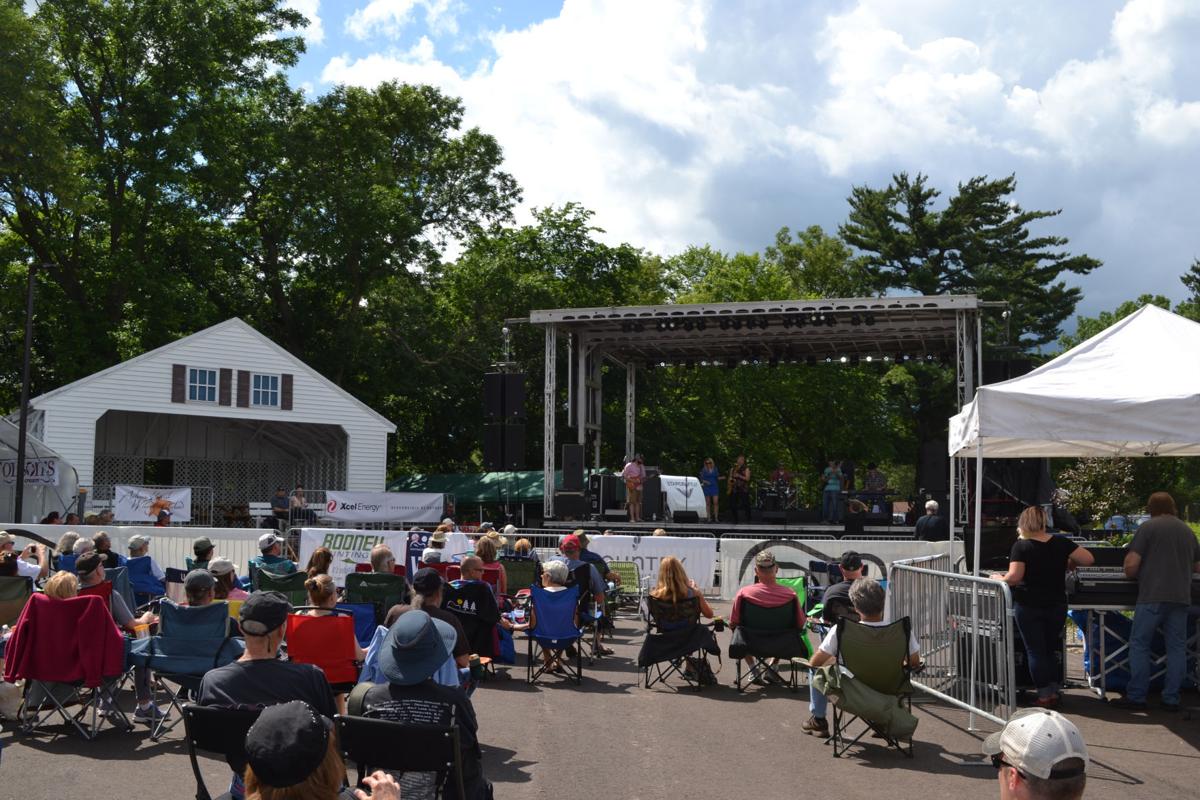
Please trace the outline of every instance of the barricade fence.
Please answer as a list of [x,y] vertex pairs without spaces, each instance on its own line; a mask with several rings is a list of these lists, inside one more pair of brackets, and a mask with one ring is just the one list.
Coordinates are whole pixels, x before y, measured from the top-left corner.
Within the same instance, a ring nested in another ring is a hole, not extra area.
[[974,728],[975,714],[1003,726],[1015,708],[1014,645],[1015,627],[1013,623],[1011,595],[1007,583],[951,572],[948,555],[935,555],[893,562],[888,573],[889,619],[909,617],[925,667],[913,682],[917,688],[946,702],[971,712],[970,726]]

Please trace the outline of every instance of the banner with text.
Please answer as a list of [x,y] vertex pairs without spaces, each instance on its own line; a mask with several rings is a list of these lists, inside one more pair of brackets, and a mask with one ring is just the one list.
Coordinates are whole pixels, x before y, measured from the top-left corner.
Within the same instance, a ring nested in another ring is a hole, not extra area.
[[[430,534],[425,531],[367,531],[346,529],[302,528],[300,534],[299,564],[305,565],[317,547],[327,547],[332,553],[333,558],[329,571],[337,586],[344,586],[346,575],[354,571],[358,563],[369,563],[371,549],[380,544],[386,545],[392,552],[398,564],[405,564],[411,542],[424,541]],[[448,534],[445,551],[449,557],[458,556],[466,552],[470,546],[469,537],[460,533]]]
[[116,520],[135,522],[155,521],[160,511],[166,510],[170,512],[172,522],[189,522],[191,518],[192,491],[190,487],[164,489],[125,485],[116,485],[112,512]]
[[[59,472],[60,466],[57,458],[34,458],[26,459],[24,467],[25,477],[25,485],[42,485],[57,486],[59,482]],[[8,484],[15,484],[17,472],[17,459],[0,460],[0,482]]]
[[438,522],[443,518],[444,495],[439,493],[411,493],[340,491],[326,490],[325,518],[334,520],[358,522],[384,522],[388,521],[411,522]]
[[696,511],[702,521],[707,519],[707,512],[701,484],[698,477],[686,476],[672,476],[662,475],[660,479],[663,492],[667,495],[667,506],[672,513],[683,511]]
[[717,540],[711,537],[686,537],[610,535],[590,537],[588,548],[609,561],[632,561],[637,563],[642,577],[649,578],[650,587],[656,585],[660,561],[667,556],[674,556],[680,559],[688,575],[703,591],[714,589],[714,569],[716,564]]

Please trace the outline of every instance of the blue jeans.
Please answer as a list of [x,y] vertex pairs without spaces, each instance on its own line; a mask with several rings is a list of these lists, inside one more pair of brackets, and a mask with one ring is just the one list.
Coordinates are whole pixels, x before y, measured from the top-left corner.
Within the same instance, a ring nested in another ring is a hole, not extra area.
[[1156,631],[1161,628],[1166,652],[1166,671],[1162,699],[1166,703],[1178,704],[1186,666],[1186,635],[1187,605],[1179,603],[1137,603],[1135,609],[1129,646],[1130,678],[1126,688],[1126,699],[1136,702],[1145,702],[1152,673],[1152,658],[1151,643]]
[[1044,608],[1015,603],[1014,608],[1014,617],[1026,650],[1030,675],[1041,699],[1058,695],[1057,668],[1053,653],[1061,648],[1061,637],[1065,622],[1067,609],[1066,603]]
[[812,683],[812,679],[816,672],[810,670],[810,679],[809,683],[810,697],[810,701],[809,706],[811,715],[818,719],[825,719],[827,711],[828,701],[825,695],[817,690]]
[[832,523],[836,523],[840,521],[840,491],[823,491],[822,496],[822,519],[827,522]]

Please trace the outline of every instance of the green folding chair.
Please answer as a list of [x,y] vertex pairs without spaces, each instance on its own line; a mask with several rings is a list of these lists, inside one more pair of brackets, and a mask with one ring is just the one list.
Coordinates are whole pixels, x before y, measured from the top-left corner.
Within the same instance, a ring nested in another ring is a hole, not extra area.
[[32,580],[27,577],[7,577],[0,577],[0,625],[11,625],[16,622],[29,599],[33,590]]
[[383,624],[390,608],[395,605],[409,603],[411,599],[411,589],[405,577],[393,574],[369,572],[355,572],[346,575],[344,602],[352,604],[371,604],[375,609],[377,624]]
[[279,575],[260,569],[257,574],[257,587],[259,591],[275,591],[284,594],[292,606],[303,606],[308,604],[307,592],[304,585],[308,575],[304,572],[297,572],[286,575]]
[[[743,598],[741,602],[740,620],[731,639],[728,652],[737,669],[735,687],[741,693],[749,683],[776,673],[778,667],[788,667],[790,675],[787,685],[795,693],[799,687],[797,672],[803,666],[796,661],[811,657],[811,650],[806,633],[796,622],[798,598],[778,607],[763,607]],[[743,675],[743,657],[751,657],[752,663]],[[777,658],[779,663],[772,665],[770,661]]]
[[640,608],[646,593],[646,589],[637,563],[633,561],[611,561],[608,568],[620,577],[620,584],[618,588],[618,604],[623,605],[632,604],[634,608]]
[[791,577],[785,577],[777,576],[776,580],[778,584],[792,589],[796,594],[802,608],[806,608],[807,592],[807,580],[805,576]]
[[[869,691],[850,692],[851,687],[842,687],[846,692],[840,701],[831,703],[833,710],[831,735],[827,742],[832,744],[835,757],[842,755],[870,731],[908,758],[913,758],[913,733],[917,723],[911,712],[911,698],[914,691],[906,663],[912,625],[908,616],[882,627],[870,626],[843,618],[837,622],[838,642],[837,665],[852,673],[853,680]],[[864,721],[865,727],[852,739],[847,734],[847,729],[856,720]]]
[[539,579],[541,571],[539,562],[533,559],[506,557],[502,557],[498,560],[504,567],[506,574],[506,581],[509,594],[515,597],[519,591],[527,589],[536,583],[540,585]]

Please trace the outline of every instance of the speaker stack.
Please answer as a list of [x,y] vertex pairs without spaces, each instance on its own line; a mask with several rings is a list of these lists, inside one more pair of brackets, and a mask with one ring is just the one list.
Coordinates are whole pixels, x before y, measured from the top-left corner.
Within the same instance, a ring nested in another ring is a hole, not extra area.
[[484,378],[484,411],[485,419],[484,444],[484,466],[487,471],[511,471],[524,469],[525,458],[525,375],[521,373],[485,373]]

